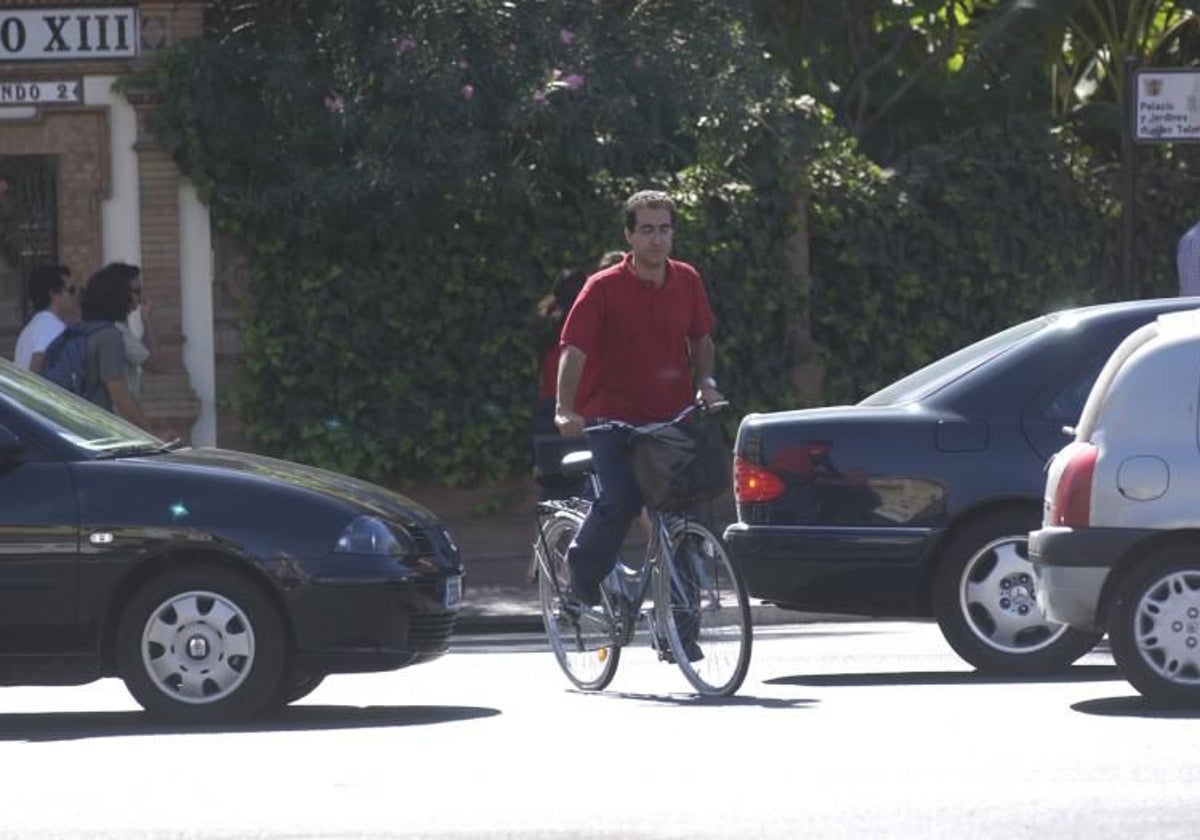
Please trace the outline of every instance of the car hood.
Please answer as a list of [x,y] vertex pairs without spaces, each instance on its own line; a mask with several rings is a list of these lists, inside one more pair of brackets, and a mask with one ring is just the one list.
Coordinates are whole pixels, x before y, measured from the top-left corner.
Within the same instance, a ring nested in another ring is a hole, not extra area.
[[409,497],[368,482],[315,467],[259,455],[211,448],[183,449],[153,458],[158,464],[175,466],[185,471],[256,483],[260,480],[285,484],[297,491],[311,493],[343,502],[348,506],[393,519],[427,525],[435,523],[437,518],[430,510]]

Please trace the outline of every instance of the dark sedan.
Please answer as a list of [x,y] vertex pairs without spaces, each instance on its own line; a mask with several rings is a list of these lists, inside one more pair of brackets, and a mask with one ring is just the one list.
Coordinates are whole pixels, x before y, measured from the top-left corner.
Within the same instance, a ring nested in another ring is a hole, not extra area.
[[0,361],[0,684],[79,684],[118,674],[138,702],[152,713],[188,721],[237,720],[306,695],[329,673],[397,669],[443,655],[460,607],[462,568],[457,548],[433,514],[405,497],[356,479],[283,461],[215,449],[176,449],[32,374]]
[[1163,312],[1200,307],[1200,298],[1124,302],[1062,311],[1021,323],[945,357],[853,405],[749,415],[741,421],[735,452],[735,489],[739,519],[724,533],[731,552],[740,562],[752,595],[794,609],[888,617],[935,617],[947,641],[960,656],[980,670],[1033,674],[1061,669],[1090,649],[1099,637],[1047,621],[1038,608],[1026,549],[1028,532],[1040,525],[1045,461],[1069,440],[1062,429],[1076,423],[1090,387],[1114,347],[1133,330]]

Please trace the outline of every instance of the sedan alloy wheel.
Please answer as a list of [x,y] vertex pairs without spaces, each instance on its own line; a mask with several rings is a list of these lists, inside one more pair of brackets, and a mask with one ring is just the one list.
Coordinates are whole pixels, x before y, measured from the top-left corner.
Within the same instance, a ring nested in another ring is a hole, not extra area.
[[942,634],[961,657],[980,670],[1007,673],[1045,673],[1063,669],[1094,646],[1100,635],[1082,632],[1048,620],[1037,605],[1032,567],[1027,558],[1028,531],[1037,524],[1035,517],[1016,511],[992,515],[973,523],[951,540],[942,556],[935,585],[935,609]]

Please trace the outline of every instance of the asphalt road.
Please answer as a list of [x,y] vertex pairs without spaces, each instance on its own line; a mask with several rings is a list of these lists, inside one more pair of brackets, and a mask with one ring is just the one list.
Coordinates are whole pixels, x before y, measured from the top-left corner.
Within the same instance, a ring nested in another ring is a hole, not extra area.
[[451,654],[435,663],[395,673],[332,678],[302,703],[269,720],[227,729],[191,730],[149,723],[136,711],[120,683],[110,680],[80,688],[0,688],[0,760],[5,771],[0,837],[41,838],[567,838],[1063,838],[1194,837],[1200,766],[1200,713],[1162,713],[1144,706],[1100,651],[1057,680],[1002,680],[976,675],[952,655],[930,623],[843,622],[761,628],[749,677],[740,695],[721,702],[696,698],[678,673],[643,649],[628,650],[611,689],[598,695],[572,691],[536,635],[459,637]]

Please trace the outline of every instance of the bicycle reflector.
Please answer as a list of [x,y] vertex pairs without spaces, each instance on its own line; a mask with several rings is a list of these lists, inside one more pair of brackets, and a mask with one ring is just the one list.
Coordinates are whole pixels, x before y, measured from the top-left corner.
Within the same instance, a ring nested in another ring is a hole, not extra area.
[[736,456],[734,462],[734,484],[735,498],[738,503],[756,503],[769,502],[780,498],[786,490],[783,480],[770,470]]

